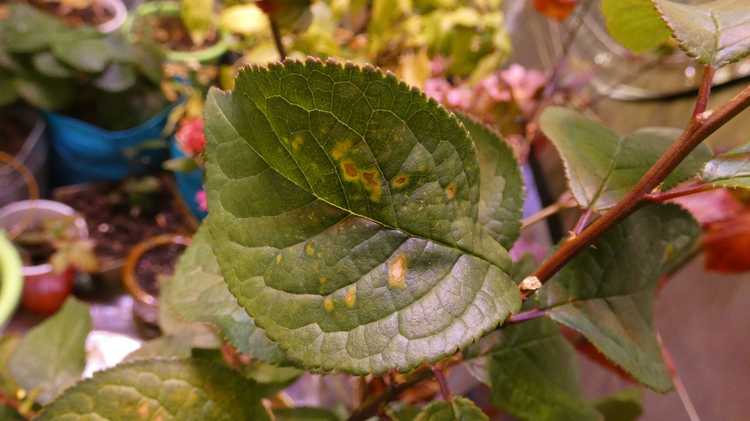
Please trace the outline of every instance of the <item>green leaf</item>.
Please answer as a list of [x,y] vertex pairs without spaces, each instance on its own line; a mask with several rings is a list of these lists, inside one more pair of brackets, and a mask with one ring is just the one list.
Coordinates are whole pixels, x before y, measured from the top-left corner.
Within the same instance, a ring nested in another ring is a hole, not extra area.
[[746,0],[719,0],[694,4],[685,4],[670,0],[653,0],[663,19],[671,29],[674,36],[686,53],[703,63],[719,67],[739,60],[750,54],[750,9]]
[[473,143],[456,118],[420,93],[374,69],[311,60],[242,70],[231,95],[212,90],[205,111],[208,144],[207,191],[209,196],[211,243],[230,290],[259,326],[296,361],[308,368],[346,371],[359,374],[383,372],[393,368],[404,370],[450,355],[493,329],[521,304],[518,290],[508,276],[510,260],[506,250],[479,224],[480,174]]
[[149,359],[160,358],[187,358],[191,356],[192,346],[190,337],[169,335],[163,336],[144,342],[141,347],[127,355],[124,361],[126,362]]
[[111,369],[95,373],[93,377],[76,385],[47,407],[37,419],[41,421],[54,420],[77,420],[106,419],[112,421],[125,421],[134,419],[136,415],[141,419],[158,419],[188,421],[215,420],[268,420],[268,416],[260,402],[259,386],[227,368],[202,360],[160,360],[156,359],[122,364]]
[[662,20],[652,1],[653,0],[603,0],[601,4],[602,11],[608,32],[614,39],[627,48],[635,52],[642,52],[654,49],[665,43],[672,36],[669,28]]
[[136,82],[137,76],[134,69],[131,65],[118,63],[111,63],[101,75],[94,80],[94,85],[99,88],[107,92],[122,92],[134,86]]
[[442,400],[433,402],[426,406],[415,419],[415,421],[489,421],[489,419],[475,403],[468,399],[461,397],[455,397],[449,401]]
[[13,408],[9,406],[5,406],[0,402],[0,419],[6,421],[22,421],[27,420]]
[[63,24],[51,15],[43,12],[36,8],[26,4],[15,3],[9,6],[9,17],[4,21],[3,30],[4,46],[9,52],[22,53],[30,53],[44,50],[57,35],[68,30]]
[[296,31],[303,31],[311,24],[312,16],[310,10],[311,0],[272,0],[269,13],[281,28]]
[[257,360],[252,360],[248,363],[237,364],[231,367],[225,358],[224,351],[217,349],[193,348],[191,354],[192,357],[211,361],[215,363],[229,367],[240,373],[245,377],[254,381],[262,385],[265,397],[275,394],[284,389],[296,381],[304,372],[298,368],[277,366]]
[[600,416],[583,398],[579,381],[577,363],[575,351],[561,334],[558,325],[546,319],[537,319],[506,327],[499,331],[500,339],[487,358],[489,363],[489,378],[491,383],[493,403],[505,411],[522,420],[537,421],[572,421],[599,420]]
[[180,16],[183,23],[188,30],[193,43],[198,46],[202,46],[206,39],[214,31],[214,0],[180,0]]
[[750,143],[736,148],[724,154],[719,155],[707,163],[703,170],[702,176],[703,180],[711,183],[717,186],[732,188],[739,188],[750,189]]
[[322,408],[308,407],[296,407],[292,408],[282,408],[274,409],[273,413],[276,421],[338,421],[341,419],[331,411]]
[[[625,137],[621,137],[609,129],[575,111],[558,107],[547,107],[540,118],[540,125],[544,133],[553,143],[562,157],[570,188],[579,205],[586,208],[592,207],[597,210],[606,209],[614,205],[622,199],[681,133],[679,129],[663,128],[648,128],[640,129]],[[702,144],[693,151],[667,178],[662,185],[662,190],[667,190],[679,183],[698,174],[711,155],[709,148]]]
[[671,261],[677,259],[692,246],[700,232],[699,226],[687,212],[673,204],[644,207],[606,232],[591,246],[572,260],[540,290],[539,300],[551,318],[581,333],[607,357],[645,385],[659,392],[666,392],[672,388],[671,378],[663,362],[660,348],[652,329],[652,302],[658,280]]
[[173,279],[164,285],[161,295],[161,304],[168,307],[186,321],[205,323],[218,327],[224,337],[241,352],[254,358],[273,363],[281,363],[286,361],[286,357],[277,344],[268,339],[263,329],[258,328],[230,292],[220,272],[216,258],[208,242],[208,234],[207,224],[203,223],[194,237],[191,244],[178,261]]
[[54,38],[51,42],[51,51],[62,62],[78,70],[89,73],[96,73],[103,72],[112,59],[112,54],[109,42],[99,34],[79,30],[61,34]]
[[604,417],[604,421],[636,421],[643,413],[642,404],[642,393],[640,389],[634,388],[627,388],[615,394],[598,400],[594,402],[595,407]]
[[29,391],[39,390],[38,400],[42,405],[48,403],[64,390],[80,379],[85,366],[85,340],[91,329],[91,318],[86,305],[71,297],[58,312],[41,323],[28,332],[15,349],[10,359],[9,365],[11,374],[19,386]]
[[34,54],[32,58],[32,64],[37,72],[42,75],[53,78],[67,78],[73,76],[73,71],[63,63],[58,60],[50,51],[44,51],[39,53]]
[[477,148],[477,154],[480,165],[481,185],[479,216],[480,222],[501,245],[509,250],[520,234],[524,195],[524,185],[517,160],[512,149],[500,136],[486,126],[464,115],[458,114],[460,119],[469,133]]
[[46,110],[56,110],[65,107],[73,98],[75,94],[75,87],[69,80],[48,78],[34,74],[24,74],[14,79],[14,83],[16,91],[19,97],[36,107]]

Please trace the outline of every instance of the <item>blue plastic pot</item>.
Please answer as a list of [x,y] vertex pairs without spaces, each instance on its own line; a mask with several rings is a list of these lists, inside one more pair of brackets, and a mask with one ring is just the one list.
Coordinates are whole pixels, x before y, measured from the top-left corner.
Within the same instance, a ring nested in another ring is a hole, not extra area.
[[52,144],[53,170],[52,183],[56,186],[99,181],[116,181],[131,175],[144,173],[150,170],[159,168],[162,162],[167,159],[169,154],[167,148],[144,147],[146,142],[160,139],[171,110],[170,106],[159,114],[140,125],[130,129],[119,131],[111,131],[100,128],[78,119],[54,113],[45,112]]
[[[195,217],[200,220],[206,217],[207,213],[201,209],[196,200],[196,195],[203,188],[204,174],[202,168],[187,172],[175,172],[175,178],[178,190],[181,197]],[[186,156],[179,147],[175,139],[173,137],[170,143],[171,158],[182,158]]]

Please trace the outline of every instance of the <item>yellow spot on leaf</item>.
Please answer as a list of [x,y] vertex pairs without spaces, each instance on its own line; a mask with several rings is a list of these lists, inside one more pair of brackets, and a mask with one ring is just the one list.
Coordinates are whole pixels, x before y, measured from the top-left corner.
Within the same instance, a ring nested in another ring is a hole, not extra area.
[[379,202],[381,197],[382,189],[379,176],[377,170],[368,170],[362,172],[362,178],[363,184],[365,188],[370,194],[370,200],[373,202]]
[[315,252],[314,243],[311,241],[307,243],[305,247],[305,253],[309,256],[314,256]]
[[276,264],[280,264],[282,262],[283,258],[284,257],[280,254],[276,255]]
[[356,302],[356,293],[357,291],[356,286],[352,286],[347,289],[347,291],[344,300],[345,304],[348,308],[352,308],[355,306]]
[[141,403],[137,409],[137,413],[139,417],[144,419],[148,418],[150,412],[148,404],[149,403],[145,401]]
[[445,190],[447,199],[450,200],[454,199],[456,195],[457,189],[455,183],[449,183]]
[[331,155],[335,160],[339,160],[345,155],[352,145],[352,141],[348,139],[344,140],[339,140],[331,151]]
[[326,311],[330,313],[334,310],[334,303],[332,297],[329,296],[325,298],[323,302],[323,306],[325,310]]
[[341,167],[345,181],[355,182],[359,180],[359,172],[356,166],[351,160],[346,160],[341,162]]
[[388,267],[388,284],[390,288],[395,288],[402,289],[406,288],[406,284],[405,280],[406,278],[407,266],[406,258],[404,255],[400,255],[389,262]]
[[304,142],[304,137],[300,134],[296,134],[298,135],[295,135],[291,143],[293,151],[297,152],[301,146]]
[[319,277],[320,284],[322,285],[327,283],[328,282],[328,278],[324,276],[320,276],[322,277]]
[[392,187],[398,189],[402,188],[408,184],[409,178],[407,175],[400,174],[393,179],[391,183]]

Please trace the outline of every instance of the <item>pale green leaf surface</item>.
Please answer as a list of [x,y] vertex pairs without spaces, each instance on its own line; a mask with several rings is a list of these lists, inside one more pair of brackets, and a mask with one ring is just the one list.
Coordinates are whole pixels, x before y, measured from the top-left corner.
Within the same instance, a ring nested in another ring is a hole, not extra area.
[[575,351],[561,334],[558,326],[549,319],[538,319],[503,328],[499,333],[498,341],[487,358],[489,365],[489,379],[491,383],[493,403],[505,411],[522,420],[535,421],[570,421],[601,420],[600,415],[584,400],[579,381]]
[[703,63],[719,67],[736,61],[750,54],[750,4],[745,0],[720,0],[705,2],[698,4],[690,4],[669,0],[653,0],[663,19],[671,29],[680,46],[691,56]]
[[[579,205],[586,208],[592,207],[597,210],[610,208],[622,199],[681,133],[679,129],[663,128],[644,128],[622,137],[600,124],[575,111],[559,107],[547,107],[540,118],[540,125],[544,133],[553,143],[562,157],[571,191]],[[711,153],[707,146],[701,144],[666,178],[662,185],[662,190],[668,190],[677,184],[698,174],[703,166],[711,158]]]
[[643,395],[642,391],[637,388],[629,388],[620,391],[615,394],[605,397],[594,402],[595,407],[604,417],[604,421],[637,421],[643,413],[642,403]]
[[41,11],[32,6],[25,4],[17,3],[9,6],[9,16],[4,22],[2,35],[4,39],[4,46],[9,52],[24,53],[36,52],[47,48],[50,42],[57,34],[66,30],[63,24],[52,16]]
[[44,51],[33,55],[32,62],[35,70],[40,74],[48,77],[57,78],[65,78],[73,76],[73,71],[63,63],[58,60],[50,51]]
[[703,180],[722,187],[750,189],[750,143],[736,148],[726,153],[720,155],[711,160],[705,165],[702,175]]
[[519,293],[507,274],[511,262],[505,249],[479,223],[479,169],[474,146],[457,119],[422,94],[373,69],[311,61],[242,70],[232,94],[210,93],[206,107],[208,150],[208,183],[211,241],[230,290],[246,310],[287,353],[290,358],[312,369],[380,373],[393,368],[403,370],[452,354],[495,327],[520,305]]
[[622,45],[635,52],[644,52],[660,46],[670,38],[671,33],[669,28],[662,20],[652,1],[653,0],[602,0],[601,8],[609,34]]
[[671,261],[678,258],[690,248],[700,233],[699,226],[687,212],[674,205],[656,205],[643,208],[609,230],[591,246],[577,256],[543,286],[539,293],[539,301],[552,319],[580,332],[606,356],[642,383],[657,391],[666,392],[672,388],[671,378],[663,362],[652,324],[652,302],[658,280]]
[[269,420],[260,401],[262,388],[229,369],[204,360],[183,360],[155,359],[122,364],[111,369],[95,373],[93,377],[78,384],[45,408],[37,421],[92,421],[96,420],[129,421],[137,418],[168,421],[204,421]]
[[414,420],[417,421],[489,421],[489,419],[476,404],[472,401],[463,397],[455,397],[449,401],[441,400],[432,402],[421,411]]
[[71,296],[56,314],[48,318],[28,332],[16,347],[9,361],[9,370],[18,385],[28,391],[39,390],[37,401],[43,404],[48,403],[64,390],[80,379],[85,366],[85,341],[92,325],[88,307]]
[[110,48],[110,44],[107,39],[102,37],[97,34],[93,34],[83,31],[77,31],[57,35],[56,37],[51,40],[51,51],[59,60],[68,65],[83,72],[94,73],[103,72],[112,59],[113,54]]
[[262,329],[258,328],[230,292],[222,276],[215,256],[208,242],[208,228],[204,222],[194,237],[191,244],[178,261],[174,276],[171,281],[165,284],[161,295],[162,303],[184,320],[194,322],[207,323],[217,327],[222,335],[241,352],[254,358],[269,362],[280,363],[286,360],[283,351],[267,337]]
[[193,43],[198,46],[201,46],[214,29],[215,22],[214,11],[214,0],[180,0],[180,14],[182,22],[188,30]]
[[192,345],[191,344],[191,338],[178,336],[166,335],[144,342],[141,347],[127,355],[123,361],[127,362],[139,360],[158,358],[187,358],[191,356]]

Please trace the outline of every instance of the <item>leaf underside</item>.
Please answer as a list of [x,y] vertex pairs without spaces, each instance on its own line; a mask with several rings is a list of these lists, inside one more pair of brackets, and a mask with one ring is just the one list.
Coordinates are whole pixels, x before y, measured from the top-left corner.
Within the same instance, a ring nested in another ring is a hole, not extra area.
[[674,205],[655,205],[641,209],[605,233],[591,246],[572,260],[540,290],[539,300],[551,318],[581,333],[607,357],[645,385],[657,391],[666,392],[672,388],[671,378],[663,362],[652,324],[652,302],[658,280],[664,271],[693,245],[700,232],[699,226],[686,211]]
[[750,189],[750,143],[736,148],[724,154],[717,156],[706,164],[703,170],[702,179],[715,185],[721,187]]
[[245,309],[290,358],[310,369],[381,373],[392,368],[403,370],[450,355],[495,327],[520,305],[520,294],[507,275],[511,262],[498,229],[487,230],[479,223],[480,173],[473,142],[457,119],[421,93],[372,68],[310,60],[242,70],[232,94],[211,91],[205,110],[208,143],[207,190],[209,198],[211,243],[231,292]]

